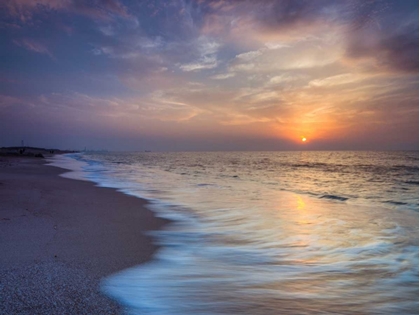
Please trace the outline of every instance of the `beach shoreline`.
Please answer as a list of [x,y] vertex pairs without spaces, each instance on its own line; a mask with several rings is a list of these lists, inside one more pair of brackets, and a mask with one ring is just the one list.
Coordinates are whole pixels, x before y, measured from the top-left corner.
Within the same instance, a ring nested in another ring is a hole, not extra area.
[[111,188],[96,187],[94,183],[64,178],[58,175],[69,171],[53,166],[46,165],[47,161],[41,158],[19,157],[0,157],[0,252],[0,293],[1,299],[0,314],[115,314],[122,311],[121,306],[100,292],[100,283],[103,278],[118,271],[149,261],[153,256],[158,247],[146,232],[160,229],[170,221],[156,217],[152,211],[146,208],[148,201],[133,196],[129,196]]

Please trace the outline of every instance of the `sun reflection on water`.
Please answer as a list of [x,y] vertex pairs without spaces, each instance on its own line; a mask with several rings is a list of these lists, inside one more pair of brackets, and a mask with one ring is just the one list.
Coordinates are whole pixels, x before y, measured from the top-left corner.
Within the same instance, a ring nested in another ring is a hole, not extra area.
[[306,205],[302,197],[298,195],[296,195],[297,203],[297,209],[300,210],[305,210],[305,207]]

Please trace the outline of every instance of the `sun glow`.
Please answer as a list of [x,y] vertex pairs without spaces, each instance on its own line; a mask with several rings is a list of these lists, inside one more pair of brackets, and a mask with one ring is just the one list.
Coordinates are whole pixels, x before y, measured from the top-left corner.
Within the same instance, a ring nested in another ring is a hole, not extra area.
[[302,139],[302,142],[306,142],[307,141],[306,137],[302,137],[301,141]]

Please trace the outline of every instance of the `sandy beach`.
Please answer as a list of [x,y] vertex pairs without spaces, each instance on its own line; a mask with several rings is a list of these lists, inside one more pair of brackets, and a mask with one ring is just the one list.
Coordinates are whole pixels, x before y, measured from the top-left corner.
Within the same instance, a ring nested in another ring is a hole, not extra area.
[[92,183],[63,178],[58,175],[66,170],[45,165],[46,161],[41,158],[15,157],[0,157],[0,253],[0,314],[118,314],[121,310],[119,305],[102,294],[99,286],[102,278],[120,270],[148,261],[157,249],[151,238],[144,232],[161,228],[167,221],[155,217],[153,213],[145,207],[146,201],[138,198],[127,196],[113,189],[95,187]]

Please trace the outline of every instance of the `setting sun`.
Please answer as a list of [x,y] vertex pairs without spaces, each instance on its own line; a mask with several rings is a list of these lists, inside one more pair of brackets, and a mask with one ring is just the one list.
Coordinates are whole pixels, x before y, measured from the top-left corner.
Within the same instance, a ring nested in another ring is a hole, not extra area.
[[302,142],[306,142],[308,140],[304,137],[302,137]]

